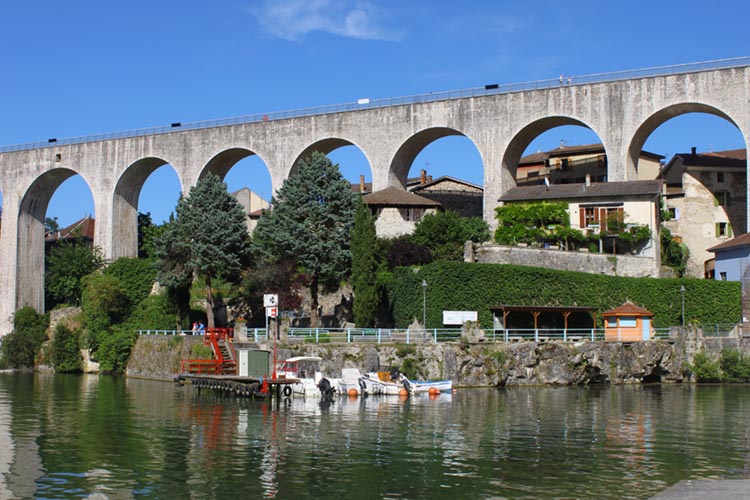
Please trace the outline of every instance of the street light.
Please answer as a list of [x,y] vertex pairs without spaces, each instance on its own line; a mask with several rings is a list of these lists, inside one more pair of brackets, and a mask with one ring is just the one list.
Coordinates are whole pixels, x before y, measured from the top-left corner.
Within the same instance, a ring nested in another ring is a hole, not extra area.
[[423,278],[421,285],[421,286],[423,290],[423,321],[422,325],[426,330],[426,291],[428,286],[427,282]]
[[681,285],[680,291],[681,295],[682,305],[682,325],[684,328],[685,324],[685,294],[686,290],[684,286],[685,285]]

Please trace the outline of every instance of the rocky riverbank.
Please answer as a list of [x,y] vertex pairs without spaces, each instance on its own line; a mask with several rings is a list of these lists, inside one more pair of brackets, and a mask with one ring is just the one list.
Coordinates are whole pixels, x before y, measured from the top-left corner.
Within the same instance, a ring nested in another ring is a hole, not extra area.
[[[421,379],[452,379],[457,387],[489,387],[535,385],[579,385],[605,383],[622,384],[657,382],[674,383],[693,381],[689,370],[693,355],[700,350],[718,354],[726,347],[750,352],[750,339],[732,338],[703,338],[695,332],[674,339],[632,343],[597,342],[493,343],[389,344],[370,345],[348,344],[278,344],[276,353],[279,360],[298,355],[320,356],[322,371],[333,376],[340,374],[342,368],[352,367],[364,372],[395,368]],[[180,361],[189,357],[191,346],[203,339],[190,337],[141,336],[138,340],[128,365],[127,376],[171,380],[180,370]],[[256,347],[273,351],[273,345],[261,343]]]

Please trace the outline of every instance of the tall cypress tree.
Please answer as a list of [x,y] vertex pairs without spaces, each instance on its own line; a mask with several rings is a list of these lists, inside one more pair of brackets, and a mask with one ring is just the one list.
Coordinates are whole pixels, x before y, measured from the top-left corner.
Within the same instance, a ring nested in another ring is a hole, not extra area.
[[364,205],[360,197],[351,238],[352,266],[352,274],[351,279],[354,292],[354,303],[353,308],[355,324],[360,327],[368,327],[373,325],[377,311],[379,299],[376,276],[378,267],[377,242],[375,222],[369,208]]
[[245,223],[245,216],[241,206],[227,191],[226,185],[215,175],[209,174],[191,188],[188,196],[179,200],[176,210],[176,218],[171,222],[163,235],[157,239],[156,250],[158,277],[160,283],[177,286],[185,281],[188,276],[201,276],[205,279],[208,327],[214,327],[214,298],[212,290],[212,279],[217,278],[235,278],[239,273],[248,250],[248,235]]
[[353,226],[357,200],[356,195],[351,190],[351,184],[343,178],[338,168],[323,153],[313,152],[311,157],[300,162],[296,173],[289,177],[278,191],[272,202],[273,209],[261,217],[253,233],[253,245],[266,262],[288,259],[296,263],[301,272],[307,275],[311,301],[311,326],[318,326],[318,294],[321,286],[336,284],[348,274],[351,260],[350,235]]

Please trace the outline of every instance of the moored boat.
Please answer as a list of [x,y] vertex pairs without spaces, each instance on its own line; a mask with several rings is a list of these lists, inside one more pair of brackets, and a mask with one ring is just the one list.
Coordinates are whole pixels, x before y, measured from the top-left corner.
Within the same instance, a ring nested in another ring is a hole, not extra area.
[[409,380],[410,385],[411,383],[413,393],[425,393],[438,391],[439,392],[452,392],[452,380],[448,379],[449,380],[429,381],[421,381]]
[[408,380],[400,374],[394,380],[390,372],[368,372],[359,378],[359,384],[360,390],[363,395],[403,395],[402,391],[406,391],[407,395],[411,393],[411,388]]
[[[339,386],[339,380],[328,378],[323,376],[322,372],[318,370],[318,365],[322,358],[314,356],[298,356],[284,360],[281,366],[277,371],[277,378],[293,378],[298,379],[298,382],[289,385],[289,393],[285,393],[285,396],[297,395],[307,397],[318,397],[330,390],[337,391]],[[321,383],[325,379],[328,383],[325,387],[326,391]]]

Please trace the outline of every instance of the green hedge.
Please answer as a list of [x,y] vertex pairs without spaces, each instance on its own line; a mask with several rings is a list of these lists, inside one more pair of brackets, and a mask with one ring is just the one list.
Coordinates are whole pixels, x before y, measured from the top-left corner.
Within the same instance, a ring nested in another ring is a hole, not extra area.
[[622,305],[627,299],[654,312],[653,327],[666,327],[680,324],[682,308],[680,286],[685,285],[685,322],[699,324],[731,323],[740,321],[740,284],[736,282],[690,279],[626,278],[521,266],[451,262],[435,262],[418,268],[396,268],[387,282],[388,299],[395,326],[406,327],[415,319],[422,320],[422,279],[428,283],[426,295],[428,327],[442,326],[442,310],[465,310],[478,311],[481,327],[492,327],[492,318],[488,307],[502,305],[593,306],[602,311]]

